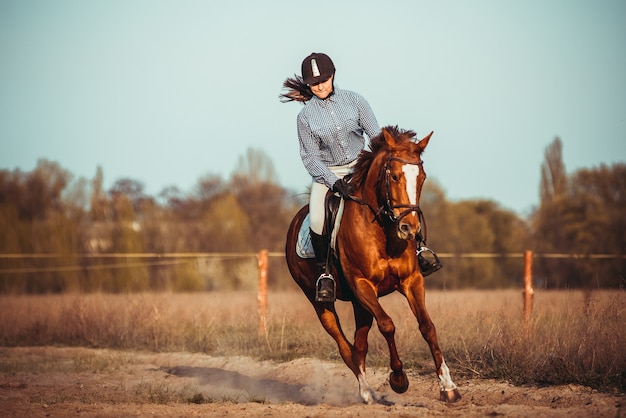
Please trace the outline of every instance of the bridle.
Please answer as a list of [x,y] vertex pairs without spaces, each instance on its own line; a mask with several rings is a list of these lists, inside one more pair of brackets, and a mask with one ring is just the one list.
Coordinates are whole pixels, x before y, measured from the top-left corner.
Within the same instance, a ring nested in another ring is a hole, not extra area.
[[[355,196],[349,196],[349,199],[363,205],[365,205],[373,212],[374,216],[373,223],[377,220],[383,224],[386,220],[393,224],[397,225],[405,216],[412,212],[417,212],[420,223],[420,229],[422,224],[425,226],[425,221],[421,209],[419,205],[403,204],[394,204],[392,200],[390,191],[391,187],[390,181],[391,175],[391,171],[389,167],[392,161],[397,161],[406,164],[422,166],[424,161],[414,162],[393,156],[389,154],[385,163],[384,169],[379,172],[378,184],[381,184],[382,176],[385,176],[384,182],[385,188],[384,192],[385,200],[383,204],[379,207],[375,207],[369,203]],[[394,209],[405,209],[397,216]],[[425,240],[425,235],[423,239]]]
[[[397,161],[405,164],[421,166],[423,165],[423,161],[413,162],[397,157],[389,155],[385,164],[384,170],[385,176],[385,187],[386,185],[385,196],[386,202],[382,209],[382,213],[388,217],[394,224],[399,222],[403,218],[412,212],[416,212],[421,215],[421,210],[419,205],[403,204],[393,204],[390,194],[391,187],[390,182],[391,172],[389,168],[390,161]],[[394,209],[403,209],[407,208],[398,215],[396,215]]]

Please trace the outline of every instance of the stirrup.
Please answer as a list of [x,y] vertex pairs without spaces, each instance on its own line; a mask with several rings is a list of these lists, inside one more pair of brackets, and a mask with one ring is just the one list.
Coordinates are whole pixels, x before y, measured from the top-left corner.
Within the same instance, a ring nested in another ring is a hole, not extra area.
[[427,247],[422,246],[417,249],[416,254],[418,258],[418,264],[423,276],[425,277],[441,269],[443,265],[440,260],[436,253]]
[[[336,284],[335,280],[331,274],[326,273],[322,273],[318,278],[316,282],[316,293],[315,302],[334,302],[336,298],[335,299],[336,288]],[[330,280],[330,284],[326,284],[326,286],[322,286],[323,282]]]

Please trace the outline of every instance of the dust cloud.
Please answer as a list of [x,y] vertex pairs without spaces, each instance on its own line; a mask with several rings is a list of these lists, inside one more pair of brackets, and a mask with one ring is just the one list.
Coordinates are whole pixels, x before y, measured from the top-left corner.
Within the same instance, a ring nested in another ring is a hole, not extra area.
[[183,366],[161,367],[161,370],[172,376],[195,379],[205,399],[220,400],[229,400],[235,402],[248,402],[252,401],[277,403],[288,402],[309,405],[325,404],[335,406],[353,405],[361,402],[358,393],[358,383],[348,368],[345,373],[338,377],[328,370],[328,364],[315,359],[301,359],[271,367],[249,367],[247,359],[241,358],[239,363],[231,359],[219,367],[211,366]]

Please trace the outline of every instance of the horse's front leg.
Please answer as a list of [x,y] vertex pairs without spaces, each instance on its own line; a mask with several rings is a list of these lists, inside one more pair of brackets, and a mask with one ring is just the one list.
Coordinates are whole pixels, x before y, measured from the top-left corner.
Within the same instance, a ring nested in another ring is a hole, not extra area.
[[439,379],[440,393],[440,400],[447,402],[455,402],[461,399],[461,396],[456,385],[452,380],[449,371],[438,343],[436,329],[426,309],[425,302],[425,293],[423,275],[419,274],[403,283],[403,292],[407,299],[411,309],[416,317],[421,334],[428,344],[435,363],[436,372]]

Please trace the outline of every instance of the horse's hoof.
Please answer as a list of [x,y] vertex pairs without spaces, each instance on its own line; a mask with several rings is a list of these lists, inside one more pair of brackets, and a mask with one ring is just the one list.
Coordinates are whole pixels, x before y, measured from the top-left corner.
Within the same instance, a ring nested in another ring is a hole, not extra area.
[[460,392],[456,388],[452,390],[444,390],[440,391],[440,400],[445,402],[447,403],[451,403],[459,401],[461,398]]
[[406,373],[402,371],[398,372],[391,372],[389,378],[390,385],[393,391],[397,393],[403,393],[407,391],[409,386],[409,382]]

